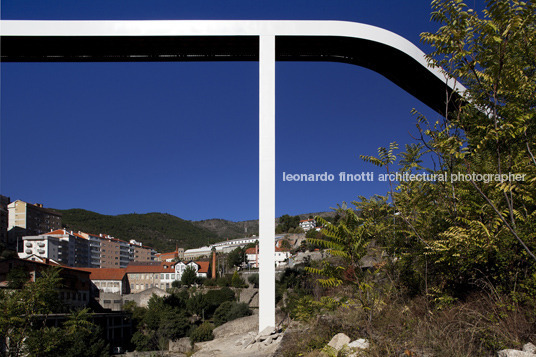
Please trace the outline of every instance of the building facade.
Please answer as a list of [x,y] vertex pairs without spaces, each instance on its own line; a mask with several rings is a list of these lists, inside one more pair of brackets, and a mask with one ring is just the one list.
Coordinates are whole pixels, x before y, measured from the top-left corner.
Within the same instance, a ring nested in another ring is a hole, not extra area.
[[[91,283],[90,278],[90,273],[77,269],[61,266],[59,273],[62,282],[61,287],[57,289],[59,299],[65,304],[71,307],[84,307],[88,305],[90,298],[90,289]],[[0,260],[0,284],[4,284],[7,280],[7,275],[12,271],[16,269],[20,269],[28,273],[29,280],[33,281],[41,275],[43,270],[52,267],[60,267],[57,263],[51,261],[45,258],[34,257],[33,261],[22,259],[13,258],[13,259]]]
[[301,220],[299,224],[300,227],[306,232],[312,229],[315,229],[316,223],[317,222],[313,219],[309,219],[305,220]]
[[17,200],[8,204],[8,238],[10,245],[14,245],[20,253],[22,249],[22,237],[28,235],[38,235],[55,230],[61,229],[61,213],[48,209],[44,208],[42,204],[33,204]]
[[209,262],[155,262],[144,264],[141,263],[137,264],[133,263],[128,266],[126,270],[131,293],[138,293],[147,289],[154,288],[158,288],[164,290],[171,288],[174,281],[180,281],[185,270],[189,266],[195,270],[198,277],[205,278],[208,276],[209,268]]

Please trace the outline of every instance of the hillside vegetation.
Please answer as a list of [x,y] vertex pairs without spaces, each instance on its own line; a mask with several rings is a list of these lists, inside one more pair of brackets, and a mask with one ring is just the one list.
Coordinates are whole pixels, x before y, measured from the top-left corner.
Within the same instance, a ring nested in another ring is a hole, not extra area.
[[56,210],[63,214],[62,221],[65,228],[69,230],[86,232],[96,234],[100,233],[107,234],[126,241],[134,239],[154,248],[159,252],[172,251],[176,246],[187,248],[197,247],[220,240],[215,233],[207,229],[197,226],[191,222],[169,214],[159,213],[113,215],[105,215],[81,209],[70,209],[68,210]]

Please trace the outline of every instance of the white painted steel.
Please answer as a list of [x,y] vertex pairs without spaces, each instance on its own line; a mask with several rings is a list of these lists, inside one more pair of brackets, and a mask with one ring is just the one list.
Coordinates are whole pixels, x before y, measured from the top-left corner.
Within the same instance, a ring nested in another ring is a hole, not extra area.
[[[376,42],[381,43],[399,50],[412,57],[442,81],[446,81],[445,76],[436,68],[429,68],[425,56],[420,49],[404,38],[390,31],[374,26],[359,23],[340,21],[241,20],[156,20],[92,21],[45,21],[23,20],[1,20],[0,25],[0,32],[2,36],[248,36],[277,35],[304,36],[338,36],[370,40]],[[449,85],[454,89],[457,84],[453,81]],[[464,89],[460,85],[456,89]]]
[[275,245],[275,36],[261,35],[259,41],[259,177],[259,302],[259,332],[270,326],[275,328],[275,265],[274,261]]

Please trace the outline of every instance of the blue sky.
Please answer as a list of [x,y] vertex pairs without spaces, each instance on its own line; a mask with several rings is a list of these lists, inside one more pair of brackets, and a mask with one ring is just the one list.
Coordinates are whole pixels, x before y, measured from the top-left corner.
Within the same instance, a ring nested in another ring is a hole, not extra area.
[[[258,219],[258,63],[241,62],[215,63],[3,63],[1,69],[1,194],[55,208],[82,208],[106,214],[165,212],[190,220],[213,218],[239,220]],[[395,140],[401,145],[412,142],[409,132],[415,132],[415,118],[409,113],[413,107],[433,118],[437,115],[420,102],[381,76],[369,70],[344,63],[277,63],[276,90],[276,215],[324,211],[343,201],[352,201],[359,195],[369,196],[386,192],[388,186],[380,182],[282,182],[282,173],[383,172],[359,159],[359,154],[374,155],[378,147]],[[405,37],[427,53],[430,49],[418,41],[422,31],[435,31],[439,25],[430,22],[429,1],[345,0],[304,1],[274,0],[137,1],[67,0],[2,0],[1,19],[83,20],[172,19],[232,19],[347,20],[379,26]]]

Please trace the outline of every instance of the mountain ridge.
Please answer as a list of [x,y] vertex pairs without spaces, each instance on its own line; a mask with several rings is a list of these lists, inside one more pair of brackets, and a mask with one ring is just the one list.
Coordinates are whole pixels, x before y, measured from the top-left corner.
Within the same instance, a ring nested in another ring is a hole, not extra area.
[[[178,246],[186,249],[194,248],[224,240],[259,234],[259,220],[233,221],[217,218],[195,221],[186,220],[168,213],[153,212],[147,213],[131,213],[115,215],[107,215],[79,208],[56,210],[62,214],[62,224],[65,229],[96,234],[103,233],[127,241],[134,239],[161,252],[172,251]],[[302,220],[312,215],[333,216],[335,212],[316,212],[298,215]]]

